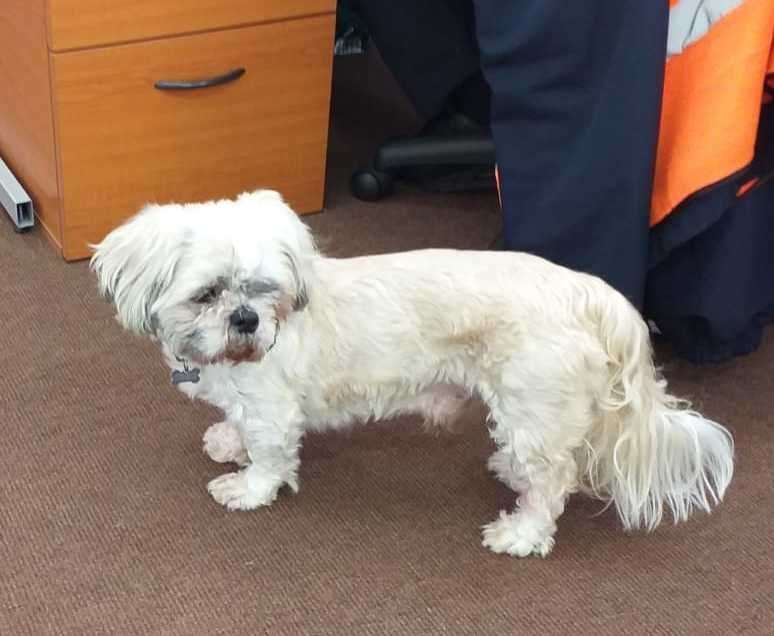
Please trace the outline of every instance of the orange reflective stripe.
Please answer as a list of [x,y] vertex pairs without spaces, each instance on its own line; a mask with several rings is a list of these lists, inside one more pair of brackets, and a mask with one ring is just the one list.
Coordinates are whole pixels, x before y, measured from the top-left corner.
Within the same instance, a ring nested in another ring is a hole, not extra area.
[[748,192],[757,185],[760,180],[757,176],[747,181],[738,188],[736,195],[737,197],[741,197]]
[[651,209],[651,226],[659,223],[683,200],[700,189],[726,178],[749,163],[752,159],[766,73],[772,68],[774,31],[774,3],[770,0],[746,0],[743,4],[713,25],[709,32],[678,55],[671,57],[666,63],[663,101]]

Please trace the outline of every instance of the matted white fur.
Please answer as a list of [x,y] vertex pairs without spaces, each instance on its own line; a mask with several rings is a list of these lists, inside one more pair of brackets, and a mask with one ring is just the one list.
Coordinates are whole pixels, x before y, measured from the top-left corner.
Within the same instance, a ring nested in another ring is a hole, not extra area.
[[229,200],[187,205],[150,206],[96,245],[92,263],[102,291],[114,301],[119,319],[126,328],[158,339],[169,367],[179,369],[181,359],[201,369],[201,382],[180,384],[183,392],[221,408],[227,418],[206,432],[203,449],[216,461],[245,464],[241,470],[223,475],[208,485],[214,499],[229,509],[251,509],[272,503],[283,485],[298,490],[299,450],[304,433],[417,412],[442,426],[449,426],[469,398],[478,397],[489,407],[489,429],[496,448],[488,467],[519,495],[517,505],[483,528],[483,544],[497,553],[546,556],[553,547],[557,521],[570,494],[579,490],[614,504],[625,527],[654,529],[668,509],[677,522],[720,501],[733,475],[733,446],[730,433],[668,394],[654,367],[647,326],[632,305],[602,281],[523,253],[429,250],[347,259],[327,258],[319,253],[306,226],[274,191],[260,191]]

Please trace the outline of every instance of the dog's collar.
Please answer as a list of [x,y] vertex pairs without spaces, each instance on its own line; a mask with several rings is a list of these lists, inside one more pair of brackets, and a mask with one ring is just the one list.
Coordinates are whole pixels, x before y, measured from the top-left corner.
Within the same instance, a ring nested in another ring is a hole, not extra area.
[[171,383],[176,386],[188,382],[195,384],[200,381],[200,369],[195,367],[190,367],[186,359],[176,356],[175,357],[177,361],[182,364],[183,369],[173,369],[171,376]]

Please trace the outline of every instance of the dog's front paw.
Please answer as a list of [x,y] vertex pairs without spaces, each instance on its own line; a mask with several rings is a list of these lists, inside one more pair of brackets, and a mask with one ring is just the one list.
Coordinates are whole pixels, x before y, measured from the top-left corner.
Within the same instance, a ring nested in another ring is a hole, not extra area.
[[227,421],[223,421],[212,425],[207,429],[203,437],[203,450],[213,461],[221,463],[234,462],[241,466],[247,465],[249,461],[247,452],[243,445],[241,434],[235,424]]
[[508,554],[512,556],[523,557],[534,555],[545,557],[551,552],[555,542],[551,532],[522,513],[508,514],[502,510],[499,518],[483,527],[483,538],[482,545],[498,554]]
[[252,510],[262,506],[270,505],[276,498],[281,483],[258,475],[249,474],[250,468],[238,472],[225,474],[210,481],[207,488],[214,500],[231,511],[238,510]]

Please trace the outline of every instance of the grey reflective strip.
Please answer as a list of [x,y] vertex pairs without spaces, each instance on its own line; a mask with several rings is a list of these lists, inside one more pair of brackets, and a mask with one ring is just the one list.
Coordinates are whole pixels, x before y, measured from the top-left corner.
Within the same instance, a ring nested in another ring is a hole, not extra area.
[[681,53],[686,47],[703,37],[712,27],[719,20],[742,4],[743,0],[681,0],[670,9],[667,46],[667,57]]

